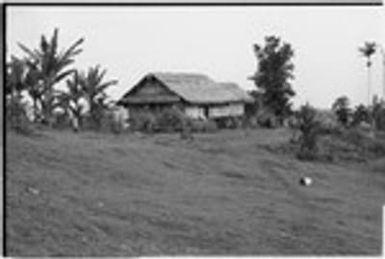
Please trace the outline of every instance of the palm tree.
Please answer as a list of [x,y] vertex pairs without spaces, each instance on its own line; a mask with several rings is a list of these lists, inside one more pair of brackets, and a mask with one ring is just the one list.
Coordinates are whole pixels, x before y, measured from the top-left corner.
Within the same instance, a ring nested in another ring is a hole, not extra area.
[[360,46],[359,51],[367,60],[366,65],[368,72],[368,97],[367,95],[368,100],[368,104],[369,106],[371,101],[370,98],[371,78],[371,71],[370,71],[372,63],[371,59],[372,55],[374,55],[376,51],[376,46],[378,45],[374,42],[365,42],[363,47],[361,47]]
[[106,107],[105,101],[107,97],[105,90],[109,87],[118,83],[118,80],[111,80],[103,83],[104,77],[107,71],[107,69],[101,70],[99,65],[94,67],[90,67],[87,73],[80,73],[79,77],[80,83],[84,92],[84,95],[88,103],[90,117],[96,128],[100,128],[100,121],[103,111]]
[[55,99],[53,86],[58,83],[69,75],[75,71],[72,69],[67,69],[74,61],[74,57],[83,51],[78,47],[83,43],[84,39],[82,38],[78,40],[67,49],[65,50],[58,51],[58,29],[55,29],[52,37],[48,42],[44,35],[42,34],[39,48],[32,50],[28,48],[23,44],[19,43],[20,48],[26,53],[30,61],[29,64],[35,64],[35,68],[39,75],[41,80],[41,91],[34,93],[38,93],[36,99],[41,93],[41,106],[44,118],[50,127],[52,125],[52,112],[54,108]]

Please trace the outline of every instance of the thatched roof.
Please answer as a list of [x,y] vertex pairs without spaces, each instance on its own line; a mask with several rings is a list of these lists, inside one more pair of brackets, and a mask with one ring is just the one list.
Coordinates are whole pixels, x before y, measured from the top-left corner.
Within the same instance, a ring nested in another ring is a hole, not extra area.
[[246,102],[252,102],[254,101],[253,97],[244,90],[240,88],[237,84],[230,82],[227,82],[223,83],[219,83],[220,86],[225,88],[233,94],[237,96],[240,100],[242,100]]
[[[241,102],[248,102],[252,101],[252,97],[234,83],[217,83],[207,76],[202,74],[186,73],[150,73],[145,77],[154,77],[162,83],[166,87],[184,100],[191,103],[197,103],[201,104],[214,103]],[[125,95],[128,99],[131,91]]]

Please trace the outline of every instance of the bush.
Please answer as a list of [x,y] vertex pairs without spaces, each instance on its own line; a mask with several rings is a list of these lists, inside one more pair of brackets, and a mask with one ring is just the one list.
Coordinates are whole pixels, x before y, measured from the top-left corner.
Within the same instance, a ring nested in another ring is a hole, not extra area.
[[206,128],[206,126],[207,122],[205,120],[201,119],[190,119],[189,121],[191,128],[193,132],[205,132]]
[[205,120],[204,127],[204,132],[211,133],[213,133],[217,131],[218,129],[217,123],[213,120],[207,120],[206,122]]
[[169,109],[165,109],[158,113],[147,112],[143,112],[138,114],[134,117],[130,119],[130,124],[132,129],[137,131],[150,132],[180,132],[188,135],[195,132],[216,132],[218,128],[216,122],[212,120],[194,119],[186,117],[179,109],[175,108],[171,108]]
[[382,158],[378,160],[373,162],[372,164],[371,162],[370,169],[375,172],[385,173],[385,158]]
[[130,119],[130,123],[131,127],[134,131],[153,132],[155,129],[155,116],[149,112],[143,112],[139,114],[138,114],[133,118]]
[[369,109],[367,109],[367,107],[361,104],[362,105],[357,106],[355,110],[354,109],[353,117],[352,126],[357,126],[364,122],[366,123],[370,123],[371,119],[369,118],[371,117]]
[[149,111],[145,111],[138,113],[132,118],[130,120],[130,125],[133,130],[147,132],[147,133],[160,132],[181,132],[187,119],[183,113],[179,109],[175,108],[168,108],[170,109],[165,109],[160,112],[156,113]]
[[100,126],[99,131],[104,132],[110,133],[119,134],[123,131],[121,124],[117,121],[115,119],[113,114],[112,113],[108,113],[106,112],[102,118],[101,116],[100,122]]
[[244,125],[245,127],[252,128],[258,128],[259,126],[258,121],[256,117],[257,116],[252,116],[245,118]]
[[329,148],[329,153],[331,153],[340,160],[354,160],[360,162],[366,161],[370,159],[377,158],[385,156],[385,140],[378,139],[373,139],[368,132],[356,128],[352,128],[342,132],[341,134],[337,135],[333,135],[328,144]]
[[155,127],[157,131],[166,132],[177,132],[181,131],[187,118],[185,116],[179,109],[175,108],[171,108],[169,109],[165,109],[155,116]]
[[[309,108],[302,108],[301,113],[296,114],[299,122],[295,122],[296,132],[300,133],[299,138],[291,139],[288,143],[280,144],[276,146],[268,145],[270,151],[287,154],[296,154],[297,158],[305,160],[314,160],[326,162],[344,162],[344,161],[361,163],[385,157],[385,132],[377,132],[374,138],[368,131],[357,128],[346,128],[341,125],[339,128],[330,131],[325,134],[322,124],[314,115],[315,111],[305,111]],[[299,128],[301,125],[301,131]]]
[[218,128],[237,129],[243,127],[243,122],[242,117],[223,117],[215,119],[216,124]]
[[257,116],[257,120],[258,124],[262,127],[271,128],[277,128],[279,125],[279,123],[276,115],[272,112],[266,109],[264,109],[260,111]]
[[218,128],[216,121],[212,120],[194,119],[187,119],[187,126],[190,127],[191,131],[192,132],[196,133],[200,132],[211,133],[217,132]]
[[33,132],[33,130],[30,122],[27,116],[26,107],[26,103],[23,102],[19,99],[15,99],[17,100],[7,102],[6,107],[6,115],[7,125],[8,125],[10,129],[14,130],[18,133],[23,134],[29,134]]
[[377,110],[376,117],[376,125],[378,130],[380,130],[385,131],[385,107],[381,107]]
[[319,125],[319,129],[322,134],[339,134],[344,130],[344,126],[343,126],[338,122],[338,118],[335,114],[328,111],[321,111],[317,110],[316,112],[316,116],[315,120],[318,121]]
[[349,97],[343,96],[336,99],[332,106],[332,109],[335,113],[338,119],[339,123],[345,127],[348,127],[350,123],[352,115],[351,109],[349,108],[350,102],[348,98]]
[[71,121],[68,115],[69,114],[63,113],[59,114],[57,114],[53,115],[54,122],[53,123],[53,127],[56,129],[64,129],[70,127],[71,123]]
[[299,140],[300,148],[297,154],[297,158],[305,160],[312,160],[316,158],[318,151],[318,145],[317,141],[320,134],[320,124],[318,120],[316,120],[316,115],[317,113],[315,109],[308,105],[304,105],[306,106],[302,106],[298,114],[297,113],[298,119],[298,128],[301,133]]

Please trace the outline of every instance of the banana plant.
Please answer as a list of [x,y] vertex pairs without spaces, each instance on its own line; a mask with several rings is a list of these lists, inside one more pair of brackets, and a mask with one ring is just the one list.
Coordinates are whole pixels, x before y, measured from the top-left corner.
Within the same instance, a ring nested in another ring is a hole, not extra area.
[[58,46],[58,29],[55,29],[53,35],[49,41],[43,34],[41,37],[40,43],[38,48],[32,49],[29,48],[23,44],[19,43],[19,47],[26,53],[30,64],[39,76],[41,83],[39,86],[39,90],[34,90],[35,98],[41,100],[41,106],[43,115],[46,122],[52,127],[52,112],[55,107],[54,102],[55,104],[54,86],[60,82],[75,71],[75,70],[68,67],[74,63],[74,57],[81,53],[80,45],[84,42],[84,38],[79,39],[68,48],[59,51]]
[[67,91],[61,91],[59,97],[59,101],[62,107],[67,113],[70,112],[79,123],[81,127],[82,124],[82,115],[84,110],[84,106],[81,101],[85,98],[85,95],[83,89],[80,83],[79,73],[76,71],[71,78],[66,80]]
[[88,103],[89,111],[90,116],[92,120],[96,127],[100,127],[100,120],[103,112],[106,107],[106,97],[107,99],[106,89],[118,83],[118,81],[114,80],[104,81],[104,78],[107,71],[106,69],[102,70],[99,65],[88,69],[87,73],[80,73],[79,77],[81,87],[82,87],[85,97]]

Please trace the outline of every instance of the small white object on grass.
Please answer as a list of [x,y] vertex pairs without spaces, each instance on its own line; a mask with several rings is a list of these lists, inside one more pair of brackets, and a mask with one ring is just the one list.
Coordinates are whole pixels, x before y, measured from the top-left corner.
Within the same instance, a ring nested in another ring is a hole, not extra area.
[[39,190],[32,187],[28,187],[28,189],[27,190],[34,195],[37,195],[41,192]]
[[310,186],[312,183],[312,179],[309,177],[301,177],[300,180],[300,184],[304,186]]

